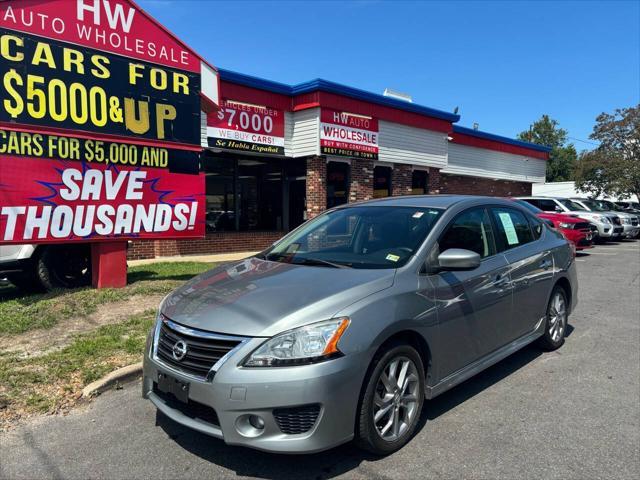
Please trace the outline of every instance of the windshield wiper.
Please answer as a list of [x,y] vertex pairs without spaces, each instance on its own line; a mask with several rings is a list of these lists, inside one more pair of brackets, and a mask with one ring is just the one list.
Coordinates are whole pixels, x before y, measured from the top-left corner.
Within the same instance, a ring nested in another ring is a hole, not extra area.
[[314,258],[305,257],[300,259],[301,261],[292,262],[293,264],[302,265],[311,265],[326,266],[334,268],[353,268],[349,265],[340,263],[337,263],[325,260]]

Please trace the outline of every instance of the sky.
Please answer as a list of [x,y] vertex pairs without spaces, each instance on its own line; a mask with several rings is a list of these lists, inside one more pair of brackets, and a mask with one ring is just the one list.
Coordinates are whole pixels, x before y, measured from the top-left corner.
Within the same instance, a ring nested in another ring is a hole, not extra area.
[[414,103],[448,111],[459,107],[460,125],[471,126],[478,122],[480,130],[511,137],[515,136],[545,113],[556,119],[579,151],[595,146],[589,138],[597,114],[640,103],[640,1],[527,2],[507,1],[402,2],[398,1],[324,1],[320,2],[140,0],[139,4],[214,66],[289,84],[320,78],[379,93],[388,87],[412,95]]

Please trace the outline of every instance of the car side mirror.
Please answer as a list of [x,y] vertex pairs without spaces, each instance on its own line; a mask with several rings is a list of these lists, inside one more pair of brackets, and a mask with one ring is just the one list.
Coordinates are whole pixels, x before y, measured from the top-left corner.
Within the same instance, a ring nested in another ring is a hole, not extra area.
[[481,256],[477,253],[469,250],[463,249],[451,248],[441,253],[438,257],[438,262],[440,270],[446,271],[465,270],[472,270],[480,266]]

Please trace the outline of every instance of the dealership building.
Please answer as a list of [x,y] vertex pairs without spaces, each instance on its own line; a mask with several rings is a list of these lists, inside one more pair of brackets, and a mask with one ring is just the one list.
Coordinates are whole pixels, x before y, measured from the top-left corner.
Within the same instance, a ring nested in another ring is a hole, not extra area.
[[549,148],[459,126],[459,115],[418,105],[398,97],[377,94],[319,79],[293,86],[219,69],[221,108],[202,113],[201,124],[202,155],[201,167],[206,183],[206,237],[201,239],[132,241],[128,253],[130,260],[166,256],[257,251],[266,247],[287,232],[326,209],[346,203],[388,196],[419,194],[473,194],[497,196],[530,195],[533,183],[544,182]]

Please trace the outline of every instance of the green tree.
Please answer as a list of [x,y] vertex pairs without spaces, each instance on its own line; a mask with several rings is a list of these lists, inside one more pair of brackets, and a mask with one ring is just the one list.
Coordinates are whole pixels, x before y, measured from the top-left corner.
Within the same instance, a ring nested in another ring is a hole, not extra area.
[[640,198],[640,104],[635,107],[616,109],[613,114],[603,113],[596,118],[596,123],[590,138],[599,141],[600,145],[592,151],[581,154],[576,171],[576,185],[579,190],[596,195],[604,194],[628,197],[635,194]]
[[567,144],[567,131],[559,127],[559,123],[547,115],[543,115],[540,119],[532,124],[529,130],[521,132],[517,137],[521,140],[547,146],[552,148],[547,164],[546,173],[546,182],[568,181],[572,180],[577,158],[577,152],[573,144]]

